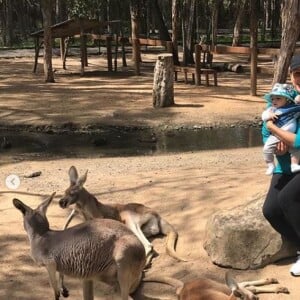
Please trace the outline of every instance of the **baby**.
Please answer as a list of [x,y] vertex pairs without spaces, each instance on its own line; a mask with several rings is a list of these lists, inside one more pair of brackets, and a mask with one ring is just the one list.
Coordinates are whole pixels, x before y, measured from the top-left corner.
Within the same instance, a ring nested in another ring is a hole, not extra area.
[[[292,85],[276,83],[273,87],[271,92],[265,95],[265,99],[271,104],[262,114],[262,120],[264,121],[273,120],[276,125],[282,129],[292,132],[296,132],[297,126],[297,119],[300,115],[300,104],[299,97],[294,98],[296,94]],[[274,156],[277,145],[280,140],[274,135],[270,134],[265,143],[263,150],[264,159],[268,166],[266,173],[268,175],[272,175],[275,167],[274,160]],[[296,149],[291,148],[289,152],[291,153],[291,171],[294,173],[300,171],[300,167],[299,163],[300,157],[300,152],[295,150]]]

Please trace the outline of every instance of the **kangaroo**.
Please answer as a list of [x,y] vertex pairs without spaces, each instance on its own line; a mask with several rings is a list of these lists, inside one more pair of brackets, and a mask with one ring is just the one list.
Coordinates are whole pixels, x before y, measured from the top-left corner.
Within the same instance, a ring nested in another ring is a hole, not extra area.
[[153,247],[146,237],[162,234],[167,235],[166,250],[169,255],[174,258],[181,261],[186,261],[179,257],[175,251],[175,247],[178,235],[173,226],[166,221],[155,211],[150,208],[138,203],[118,204],[107,205],[98,201],[95,196],[89,193],[83,186],[87,178],[87,171],[80,178],[75,167],[71,166],[69,170],[70,187],[65,192],[64,196],[60,199],[59,204],[62,208],[66,208],[75,203],[75,207],[69,216],[65,225],[66,228],[76,213],[80,212],[86,220],[97,218],[111,218],[122,222],[135,233],[144,246],[147,259],[147,265],[149,264],[154,254],[153,251]]
[[279,282],[273,278],[262,279],[254,281],[247,281],[238,283],[228,271],[225,275],[226,286],[220,283],[206,278],[197,279],[184,283],[180,280],[174,278],[164,277],[148,277],[143,279],[143,281],[158,282],[164,283],[172,286],[176,288],[176,293],[178,297],[178,300],[236,300],[240,299],[247,300],[258,300],[256,294],[263,293],[289,293],[288,288],[280,286],[262,287],[264,285],[275,284]]
[[[54,292],[54,299],[59,300],[60,294],[56,278],[56,272],[62,274],[59,279],[63,280],[63,274],[82,279],[83,283],[83,300],[93,300],[93,280],[96,279],[109,284],[114,284],[120,289],[121,300],[126,300],[133,299],[129,295],[137,288],[142,278],[142,274],[146,260],[144,247],[133,233],[123,224],[114,220],[104,219],[100,219],[88,221],[67,229],[58,231],[50,229],[46,214],[47,209],[54,197],[55,193],[46,199],[35,209],[33,209],[14,197],[13,204],[23,214],[24,228],[27,233],[30,244],[32,258],[38,264],[46,267],[50,279],[50,283]],[[68,292],[62,284],[62,296],[68,296]]]

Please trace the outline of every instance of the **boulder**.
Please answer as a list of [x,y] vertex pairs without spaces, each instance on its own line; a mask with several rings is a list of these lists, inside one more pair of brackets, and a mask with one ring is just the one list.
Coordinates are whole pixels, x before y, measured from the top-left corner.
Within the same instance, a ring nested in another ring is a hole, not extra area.
[[213,263],[223,267],[230,267],[236,269],[256,269],[277,261],[281,259],[291,257],[296,255],[296,247],[287,241],[282,239],[280,234],[275,231],[266,220],[262,213],[262,206],[266,195],[258,195],[245,205],[241,205],[235,208],[227,210],[222,210],[215,213],[208,220],[206,227],[204,246]]

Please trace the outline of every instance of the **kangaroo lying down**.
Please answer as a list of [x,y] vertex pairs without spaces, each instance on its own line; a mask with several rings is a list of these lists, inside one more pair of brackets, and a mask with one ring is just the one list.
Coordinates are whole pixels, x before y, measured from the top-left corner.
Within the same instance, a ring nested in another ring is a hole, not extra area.
[[100,219],[88,221],[67,229],[59,231],[51,230],[46,215],[46,211],[54,196],[54,193],[35,209],[31,208],[18,199],[13,199],[13,203],[16,208],[22,212],[24,221],[24,227],[30,241],[31,255],[34,261],[38,264],[46,267],[54,293],[54,299],[57,300],[61,297],[56,278],[56,272],[60,272],[61,287],[63,296],[68,296],[68,291],[63,284],[63,274],[82,279],[83,283],[83,300],[93,300],[93,279],[102,281],[106,283],[117,285],[120,291],[121,299],[124,300],[132,299],[129,295],[137,288],[141,280],[146,260],[144,247],[133,233],[123,224],[114,220],[105,219]]
[[[178,300],[236,300],[240,299],[247,300],[258,300],[256,294],[263,293],[289,293],[288,289],[285,287],[273,285],[278,283],[277,279],[271,278],[252,281],[247,281],[239,283],[238,284],[228,271],[225,276],[226,285],[220,283],[206,278],[197,279],[184,283],[178,279],[165,277],[152,277],[150,276],[143,279],[144,282],[162,282],[176,288],[176,293],[178,297]],[[263,285],[272,285],[267,287]]]
[[178,233],[175,230],[172,225],[165,220],[155,211],[150,208],[138,203],[118,204],[114,204],[110,205],[99,202],[96,197],[89,193],[83,186],[87,178],[87,171],[83,176],[79,177],[76,169],[73,165],[69,170],[70,187],[66,190],[64,195],[59,202],[59,204],[62,208],[66,208],[75,203],[75,208],[69,216],[65,226],[65,229],[77,212],[81,213],[86,220],[97,218],[108,218],[120,221],[122,222],[135,233],[144,246],[147,259],[147,265],[151,261],[153,254],[153,247],[146,237],[154,236],[160,234],[167,235],[166,249],[168,254],[172,257],[178,260],[184,261],[184,259],[180,258],[175,251],[175,245],[178,237]]

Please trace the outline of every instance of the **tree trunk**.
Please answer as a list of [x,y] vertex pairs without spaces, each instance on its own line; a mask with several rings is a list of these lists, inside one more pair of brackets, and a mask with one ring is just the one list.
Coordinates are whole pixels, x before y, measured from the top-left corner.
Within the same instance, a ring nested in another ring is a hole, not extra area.
[[257,44],[258,34],[258,17],[257,19],[258,1],[260,0],[250,0],[250,40],[251,62],[251,88],[250,93],[252,96],[256,96],[257,90],[257,64],[258,48]]
[[216,44],[217,44],[217,32],[218,24],[219,6],[219,0],[215,0],[213,1],[212,10],[212,21],[211,19],[212,24],[212,28],[211,45],[213,49]]
[[279,82],[284,83],[287,77],[289,65],[291,58],[295,49],[297,39],[298,39],[300,31],[300,0],[290,0],[288,1],[283,1],[282,8],[282,30],[281,45],[278,60],[276,65],[274,74],[273,83]]
[[195,0],[184,0],[183,2],[182,17],[182,25],[183,47],[183,64],[186,65],[190,64],[194,64],[193,51],[193,28],[194,22],[195,4]]
[[57,14],[56,18],[57,22],[61,22],[67,20],[68,18],[68,12],[67,5],[66,1],[58,0],[56,0],[56,10]]
[[0,32],[1,36],[1,40],[0,41],[3,46],[6,46],[6,30],[7,32],[6,25],[6,5],[5,1],[3,1],[1,6],[0,7],[0,25],[2,29]]
[[240,35],[242,27],[242,22],[243,22],[245,6],[246,0],[241,0],[238,2],[237,9],[237,16],[233,32],[233,37],[232,46],[238,46],[240,45],[241,35]]
[[152,6],[152,12],[155,18],[156,22],[159,32],[159,36],[160,40],[171,41],[171,39],[167,28],[164,21],[162,13],[157,0],[152,0],[151,3],[152,3],[151,8]]
[[6,24],[6,34],[7,32],[6,40],[7,46],[11,47],[12,46],[13,46],[14,39],[13,34],[13,15],[12,17],[13,11],[13,7],[12,2],[13,1],[9,0],[7,2],[6,0],[7,7]]
[[271,0],[264,0],[264,4],[265,18],[265,25],[266,29],[270,29],[271,25]]
[[179,64],[178,49],[178,38],[180,21],[179,20],[179,0],[172,0],[172,35],[173,53],[173,59],[175,64]]
[[[131,34],[133,46],[132,60],[138,65],[141,60],[141,57],[140,52],[137,48],[138,44],[138,42],[136,46],[136,41],[139,37],[139,21],[140,9],[140,5],[139,0],[130,0],[130,5],[131,25]],[[139,73],[139,69],[137,66],[136,71],[136,73]]]
[[286,0],[284,1],[280,1],[272,0],[271,5],[271,38],[272,40],[276,38],[276,34],[277,36],[276,30],[279,26],[280,22],[279,21],[281,20],[280,15],[281,12],[280,5],[281,2],[292,2],[288,4],[288,5],[295,1],[294,0],[290,1]]
[[160,54],[157,59],[154,71],[153,92],[153,106],[157,108],[165,107],[174,105],[174,70],[172,54]]
[[52,41],[51,26],[52,22],[51,21],[53,0],[42,0],[41,4],[42,4],[41,8],[42,8],[43,19],[44,35],[44,70],[45,82],[55,82],[54,79],[54,75],[52,67]]

